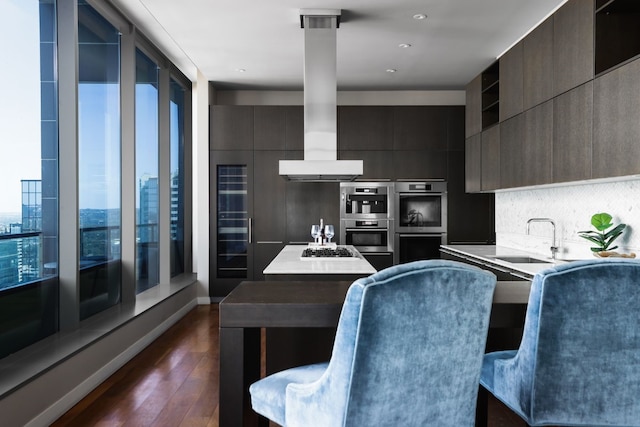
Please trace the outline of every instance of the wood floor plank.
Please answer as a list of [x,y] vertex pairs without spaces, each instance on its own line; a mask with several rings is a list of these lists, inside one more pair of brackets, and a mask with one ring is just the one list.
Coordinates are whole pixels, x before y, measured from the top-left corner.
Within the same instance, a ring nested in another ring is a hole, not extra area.
[[[147,427],[219,427],[218,418],[219,351],[218,308],[217,303],[209,306],[198,306],[84,398],[54,423],[52,427],[75,426],[119,427],[124,426]],[[526,427],[525,423],[493,397],[489,396],[489,427]]]

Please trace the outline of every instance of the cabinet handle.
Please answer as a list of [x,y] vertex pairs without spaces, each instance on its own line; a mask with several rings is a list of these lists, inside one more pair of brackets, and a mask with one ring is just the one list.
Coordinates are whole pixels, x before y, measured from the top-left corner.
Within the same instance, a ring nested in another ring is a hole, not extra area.
[[280,241],[256,241],[257,244],[281,244],[284,242]]
[[252,227],[253,229],[252,223],[252,219],[250,216],[248,219],[248,243],[252,243]]

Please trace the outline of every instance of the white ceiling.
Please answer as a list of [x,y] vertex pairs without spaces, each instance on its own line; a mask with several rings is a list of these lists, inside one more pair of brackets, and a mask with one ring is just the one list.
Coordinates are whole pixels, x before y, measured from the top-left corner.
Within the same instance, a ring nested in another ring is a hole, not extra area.
[[[300,27],[299,10],[303,8],[321,8],[342,9],[342,21],[337,33],[337,77],[339,90],[421,90],[460,89],[508,48],[566,0],[262,0],[112,0],[134,23],[139,29],[157,45],[194,81],[197,69],[218,88],[239,89],[301,90],[303,82],[303,31]],[[424,12],[428,17],[424,20],[414,20],[413,15]],[[397,47],[402,43],[412,44],[410,48]],[[396,73],[387,73],[386,69],[397,69]]]

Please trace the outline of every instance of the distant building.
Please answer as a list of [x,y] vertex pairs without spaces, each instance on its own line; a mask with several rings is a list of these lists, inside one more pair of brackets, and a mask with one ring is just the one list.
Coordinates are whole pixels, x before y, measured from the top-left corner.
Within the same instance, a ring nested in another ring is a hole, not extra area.
[[22,194],[22,232],[26,233],[27,232],[42,231],[42,184],[41,180],[21,180]]
[[158,229],[159,213],[158,209],[159,203],[158,177],[147,177],[140,179],[140,204],[138,224],[139,228],[139,241],[145,243],[158,241]]

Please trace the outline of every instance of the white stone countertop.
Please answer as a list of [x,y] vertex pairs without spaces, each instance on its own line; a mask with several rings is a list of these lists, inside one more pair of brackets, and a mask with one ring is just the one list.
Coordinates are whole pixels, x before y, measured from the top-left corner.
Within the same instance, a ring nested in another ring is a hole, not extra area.
[[[546,258],[540,255],[512,248],[494,245],[442,245],[441,248],[461,255],[470,257],[485,262],[499,266],[506,267],[512,270],[534,275],[540,271],[553,267],[559,264],[563,264],[571,260],[557,260],[554,262],[550,257]],[[529,257],[535,260],[540,260],[540,262],[524,263],[511,262],[499,259],[502,257]]]
[[264,275],[276,274],[290,274],[294,275],[307,274],[358,274],[367,275],[375,273],[377,271],[352,245],[339,245],[339,247],[345,247],[354,253],[355,257],[339,258],[313,258],[301,259],[301,253],[308,247],[305,245],[286,245],[282,250],[263,271]]

